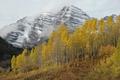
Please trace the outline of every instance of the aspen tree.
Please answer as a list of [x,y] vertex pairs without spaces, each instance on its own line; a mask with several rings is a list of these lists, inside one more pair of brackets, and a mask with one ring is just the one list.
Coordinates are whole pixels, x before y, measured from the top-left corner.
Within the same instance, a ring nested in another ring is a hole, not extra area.
[[16,71],[16,59],[14,55],[11,60],[11,67],[14,72]]
[[33,64],[33,66],[37,67],[38,65],[39,56],[36,48],[34,48],[32,50],[31,49],[30,58],[32,62],[31,64]]
[[100,19],[98,23],[100,32],[104,32],[105,30],[105,23],[103,19],[101,19],[101,21]]

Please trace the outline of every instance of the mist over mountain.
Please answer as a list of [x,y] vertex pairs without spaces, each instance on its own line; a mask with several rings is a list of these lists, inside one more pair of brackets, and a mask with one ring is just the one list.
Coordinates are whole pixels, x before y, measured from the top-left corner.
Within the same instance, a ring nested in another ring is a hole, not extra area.
[[58,25],[63,24],[67,25],[68,26],[70,30],[74,30],[76,27],[80,25],[87,20],[90,19],[90,16],[80,9],[72,5],[70,6],[65,6],[59,11],[55,13],[42,13],[39,15],[31,17],[25,17],[21,19],[16,22],[4,27],[0,30],[0,36],[4,39],[9,43],[16,47],[32,47],[38,43],[42,42],[48,39],[48,36],[56,29]]

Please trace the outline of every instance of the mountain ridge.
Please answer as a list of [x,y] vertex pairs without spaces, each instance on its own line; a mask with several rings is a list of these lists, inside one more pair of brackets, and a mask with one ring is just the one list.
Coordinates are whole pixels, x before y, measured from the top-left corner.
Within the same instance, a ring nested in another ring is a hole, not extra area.
[[90,18],[85,12],[78,8],[72,5],[70,6],[64,6],[61,10],[56,13],[43,13],[38,16],[38,15],[34,17],[25,17],[19,20],[15,23],[11,24],[7,26],[4,27],[6,28],[1,29],[0,34],[1,34],[0,36],[4,39],[9,43],[16,47],[32,47],[38,43],[47,39],[48,37],[57,27],[59,25],[62,23],[63,23],[68,26],[70,30],[74,30],[77,26],[81,25],[82,23],[88,19],[90,19]]

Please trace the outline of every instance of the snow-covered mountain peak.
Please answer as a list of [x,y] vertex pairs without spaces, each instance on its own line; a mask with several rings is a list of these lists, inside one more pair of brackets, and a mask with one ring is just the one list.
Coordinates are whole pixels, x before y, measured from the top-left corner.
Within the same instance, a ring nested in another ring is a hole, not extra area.
[[7,26],[6,26],[0,30],[0,36],[9,42],[9,43],[15,45],[13,46],[22,47],[31,47],[37,44],[37,43],[45,41],[52,32],[56,29],[59,24],[63,23],[68,26],[70,30],[74,30],[77,26],[82,24],[85,20],[90,19],[90,18],[85,12],[78,8],[72,5],[70,6],[65,6],[59,11],[55,13],[41,13],[40,15],[28,17],[25,17],[19,20],[15,23],[11,24]]

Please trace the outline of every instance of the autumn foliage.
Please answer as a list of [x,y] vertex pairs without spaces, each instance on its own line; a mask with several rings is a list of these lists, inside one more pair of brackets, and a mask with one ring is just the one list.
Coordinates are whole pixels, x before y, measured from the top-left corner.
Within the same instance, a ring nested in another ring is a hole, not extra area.
[[102,20],[92,19],[87,21],[82,25],[77,27],[74,31],[70,31],[68,27],[63,24],[60,25],[57,30],[52,33],[49,38],[48,41],[38,45],[31,50],[29,50],[25,49],[21,54],[15,57],[14,55],[11,61],[11,67],[13,71],[18,72],[24,72],[35,69],[52,66],[56,65],[57,66],[65,65],[75,61],[90,61],[92,65],[101,65],[106,64],[109,62],[107,61],[113,54],[114,56],[112,60],[114,64],[116,64],[115,60],[116,61],[118,62],[117,64],[120,64],[120,61],[119,61],[120,57],[120,56],[116,56],[114,55],[119,55],[120,50],[119,47],[120,44],[118,44],[120,37],[120,16],[117,16],[116,19],[113,19],[111,15],[107,20],[101,19]]

